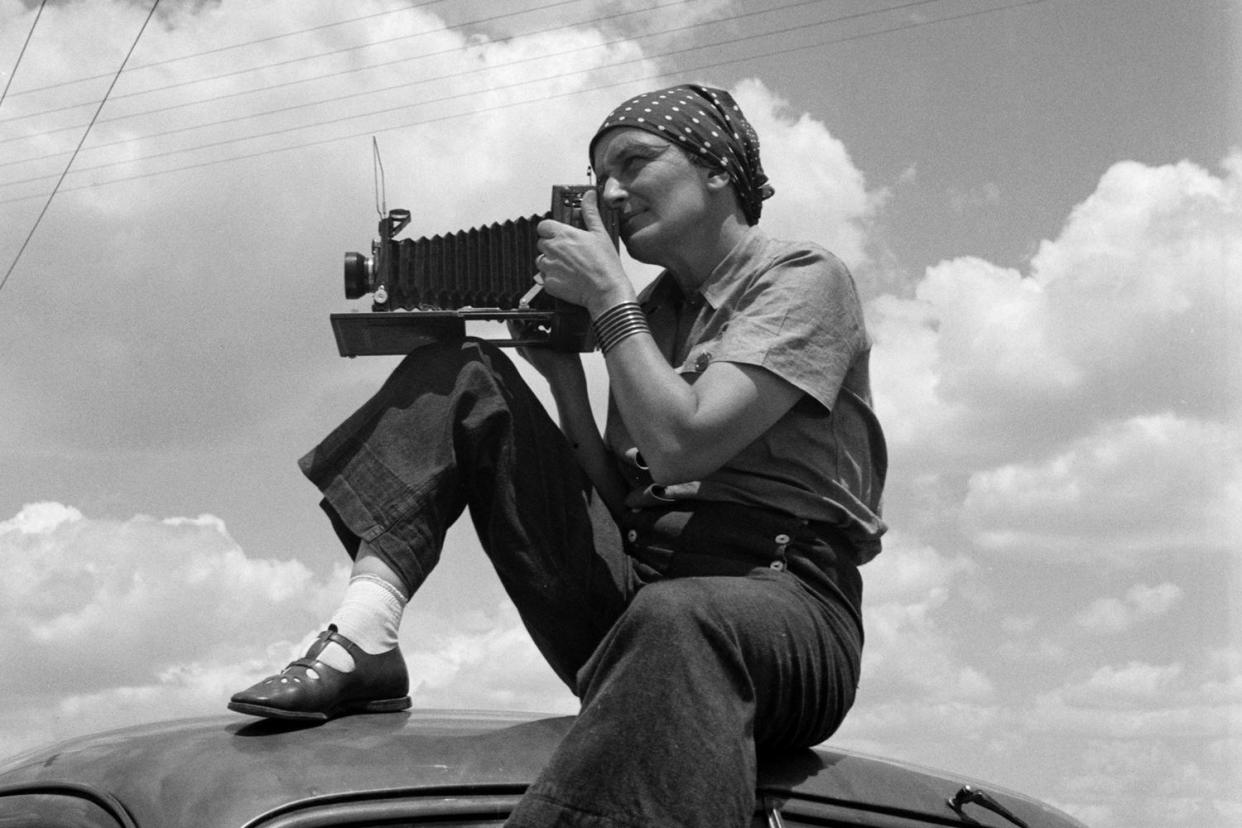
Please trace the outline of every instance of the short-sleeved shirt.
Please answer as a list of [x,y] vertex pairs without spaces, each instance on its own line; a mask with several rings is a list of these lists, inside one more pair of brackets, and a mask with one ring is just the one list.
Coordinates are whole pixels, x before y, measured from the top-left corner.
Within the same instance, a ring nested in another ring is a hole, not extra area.
[[[802,397],[776,424],[713,473],[690,487],[670,487],[670,491],[683,490],[691,499],[741,503],[836,526],[853,542],[862,563],[878,553],[885,526],[881,517],[881,498],[887,466],[885,439],[872,407],[869,377],[870,344],[853,278],[841,261],[818,245],[773,240],[753,226],[693,295],[685,298],[671,273],[662,273],[639,297],[657,343],[671,365],[691,384],[715,360],[763,367],[803,391]],[[633,443],[615,407],[611,405],[605,439],[617,457],[634,459]],[[640,487],[651,482],[631,463],[621,463],[632,485]]]

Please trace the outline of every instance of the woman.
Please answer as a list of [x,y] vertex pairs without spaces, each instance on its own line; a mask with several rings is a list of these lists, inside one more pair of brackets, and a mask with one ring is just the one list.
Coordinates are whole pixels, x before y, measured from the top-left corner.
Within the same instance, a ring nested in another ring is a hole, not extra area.
[[621,238],[631,256],[665,271],[637,297],[603,228],[594,196],[584,197],[585,230],[547,220],[539,225],[539,272],[548,293],[588,308],[609,370],[611,411],[602,437],[591,415],[579,357],[530,348],[522,354],[549,380],[560,419],[559,431],[499,351],[478,341],[419,349],[402,364],[379,394],[301,461],[356,564],[342,608],[305,658],[232,699],[230,708],[258,715],[311,719],[408,707],[408,681],[395,639],[402,608],[436,562],[446,529],[467,505],[487,553],[542,654],[583,703],[572,730],[509,821],[513,825],[747,825],[753,810],[757,750],[812,745],[834,732],[853,701],[862,643],[860,565],[879,551],[879,503],[886,463],[883,438],[870,407],[867,337],[852,280],[842,263],[815,245],[771,241],[756,227],[768,187],[754,133],[728,92],[690,84],[637,96],[610,113],[589,145],[600,196],[620,215]]

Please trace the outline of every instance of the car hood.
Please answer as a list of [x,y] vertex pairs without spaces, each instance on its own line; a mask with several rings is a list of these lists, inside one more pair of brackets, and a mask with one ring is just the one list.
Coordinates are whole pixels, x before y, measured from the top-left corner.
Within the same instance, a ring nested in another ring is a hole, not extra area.
[[[317,726],[225,716],[146,725],[72,740],[0,763],[0,792],[21,785],[61,783],[87,788],[120,803],[140,825],[239,825],[294,802],[366,791],[486,792],[520,794],[539,772],[572,723],[574,718],[506,713],[411,711],[405,713],[343,717]],[[977,781],[847,751],[818,748],[761,756],[759,792],[776,800],[818,803],[881,813],[931,816],[952,822],[959,816],[946,804],[966,783],[982,787],[1016,815],[1033,825],[1073,826],[1077,823],[1036,800]],[[985,826],[1013,824],[974,809],[969,814]]]

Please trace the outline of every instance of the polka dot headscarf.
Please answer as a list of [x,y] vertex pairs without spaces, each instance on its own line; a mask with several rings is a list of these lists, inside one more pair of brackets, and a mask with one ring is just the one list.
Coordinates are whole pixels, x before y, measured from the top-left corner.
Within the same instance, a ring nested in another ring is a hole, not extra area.
[[595,146],[601,136],[610,129],[627,127],[642,129],[672,141],[689,154],[705,160],[709,166],[727,171],[739,197],[747,220],[752,226],[759,221],[763,201],[774,193],[760,164],[758,136],[730,94],[723,90],[697,85],[681,85],[641,94],[621,104],[605,119],[590,143],[589,154],[593,159]]

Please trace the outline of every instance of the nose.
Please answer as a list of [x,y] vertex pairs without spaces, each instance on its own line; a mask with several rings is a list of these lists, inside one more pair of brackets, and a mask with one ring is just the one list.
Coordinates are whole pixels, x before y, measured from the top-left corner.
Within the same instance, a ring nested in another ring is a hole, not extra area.
[[602,190],[602,197],[605,203],[614,208],[620,205],[625,199],[627,195],[625,189],[619,184],[615,178],[608,177],[604,180]]

